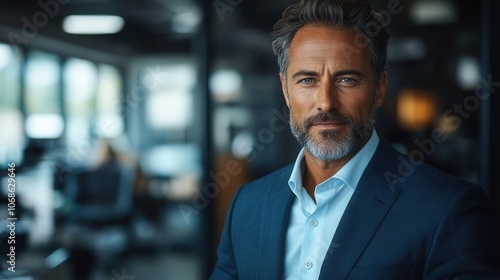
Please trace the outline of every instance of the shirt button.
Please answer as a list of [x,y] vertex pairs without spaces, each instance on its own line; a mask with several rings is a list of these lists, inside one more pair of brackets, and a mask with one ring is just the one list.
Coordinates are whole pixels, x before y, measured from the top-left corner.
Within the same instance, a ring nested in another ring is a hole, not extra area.
[[313,264],[312,262],[308,260],[308,261],[305,262],[304,267],[309,270],[310,269],[312,268]]
[[314,219],[310,221],[310,225],[313,227],[316,227],[318,225],[318,221],[315,219]]

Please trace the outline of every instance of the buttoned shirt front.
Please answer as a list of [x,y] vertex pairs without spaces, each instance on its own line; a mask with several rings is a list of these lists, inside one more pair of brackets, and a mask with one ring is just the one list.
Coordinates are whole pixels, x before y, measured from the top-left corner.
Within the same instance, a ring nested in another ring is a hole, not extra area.
[[374,154],[379,142],[378,134],[374,130],[372,135],[364,147],[333,176],[316,186],[314,192],[316,204],[309,195],[302,184],[305,167],[303,148],[298,155],[288,183],[291,190],[296,196],[292,205],[286,237],[285,258],[285,279],[289,280],[304,279],[318,279],[320,274],[322,264],[329,249],[334,235],[344,212],[368,163]]

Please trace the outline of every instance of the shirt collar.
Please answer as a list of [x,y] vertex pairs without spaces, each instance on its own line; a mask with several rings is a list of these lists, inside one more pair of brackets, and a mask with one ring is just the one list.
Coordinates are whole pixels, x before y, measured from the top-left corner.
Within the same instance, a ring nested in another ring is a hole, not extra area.
[[[369,140],[357,154],[352,158],[334,175],[329,179],[336,178],[341,180],[354,190],[356,187],[364,171],[375,152],[379,142],[379,137],[374,129],[372,135]],[[288,183],[290,188],[299,199],[303,188],[302,185],[302,180],[305,169],[304,158],[304,148],[302,148],[297,157],[290,177]]]

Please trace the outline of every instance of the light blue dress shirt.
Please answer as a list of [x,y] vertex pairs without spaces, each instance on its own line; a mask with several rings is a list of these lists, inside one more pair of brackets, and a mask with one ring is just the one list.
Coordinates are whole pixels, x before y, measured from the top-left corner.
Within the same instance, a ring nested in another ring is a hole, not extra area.
[[363,172],[374,154],[379,142],[378,134],[374,130],[372,136],[362,149],[333,176],[316,186],[315,191],[316,204],[303,187],[302,180],[305,167],[304,156],[304,149],[301,150],[297,158],[288,183],[290,188],[296,196],[292,205],[286,238],[285,257],[285,279],[289,280],[304,279],[318,279],[320,274],[322,264],[342,216]]

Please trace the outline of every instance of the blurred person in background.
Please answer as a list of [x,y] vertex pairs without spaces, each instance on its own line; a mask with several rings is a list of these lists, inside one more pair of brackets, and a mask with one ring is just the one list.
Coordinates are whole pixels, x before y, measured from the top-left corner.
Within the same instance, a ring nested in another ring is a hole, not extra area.
[[89,279],[110,270],[107,267],[113,267],[113,261],[128,249],[130,236],[130,224],[134,208],[134,185],[136,181],[136,161],[133,156],[124,153],[114,148],[111,140],[102,139],[96,143],[90,155],[89,167],[67,174],[66,194],[70,203],[69,212],[63,228],[62,237],[62,246],[70,251],[75,279]]

